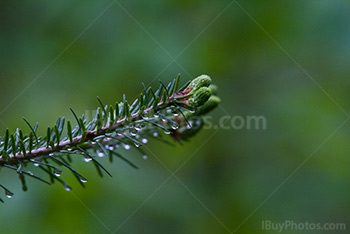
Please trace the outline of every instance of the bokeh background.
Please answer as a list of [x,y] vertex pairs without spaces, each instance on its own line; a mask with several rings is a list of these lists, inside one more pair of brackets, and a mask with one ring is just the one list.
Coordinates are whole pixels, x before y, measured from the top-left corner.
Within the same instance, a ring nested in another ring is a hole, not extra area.
[[[62,175],[73,187],[72,192],[66,192],[59,183],[50,187],[28,178],[29,192],[22,192],[16,173],[5,169],[1,169],[0,182],[16,193],[12,199],[1,196],[6,202],[0,206],[0,233],[114,233],[202,233],[278,233],[271,230],[262,230],[262,221],[283,222],[289,219],[298,222],[345,223],[349,229],[350,165],[349,130],[350,98],[350,2],[325,0],[297,1],[222,0],[218,1],[132,1],[93,0],[75,1],[57,1],[0,1],[0,131],[4,132],[7,127],[14,131],[17,126],[29,130],[22,120],[22,115],[34,124],[38,120],[41,133],[61,115],[73,119],[69,107],[82,114],[99,106],[95,96],[100,96],[105,103],[113,104],[125,94],[132,100],[141,90],[141,82],[156,87],[158,78],[167,83],[181,73],[183,82],[204,73],[210,75],[218,86],[222,104],[210,115],[214,124],[218,126],[223,116],[264,116],[267,121],[267,129],[205,129],[185,145],[173,147],[152,141],[148,145],[154,154],[144,161],[137,151],[121,152],[141,168],[137,171],[121,161],[101,161],[113,174],[112,178],[99,178],[93,166],[79,159],[75,160],[76,169],[88,177],[87,189],[82,189],[67,170]],[[297,231],[287,230],[282,233],[347,233],[347,231]]]

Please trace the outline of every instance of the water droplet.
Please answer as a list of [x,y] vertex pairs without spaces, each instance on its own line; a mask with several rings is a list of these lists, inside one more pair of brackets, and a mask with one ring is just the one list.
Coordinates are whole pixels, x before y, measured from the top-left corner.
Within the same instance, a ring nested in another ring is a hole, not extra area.
[[40,164],[36,162],[37,163],[33,163],[34,166],[37,167],[40,165]]
[[193,122],[191,121],[190,120],[186,127],[187,129],[191,129],[193,125]]
[[105,148],[111,151],[113,151],[115,148],[113,146],[107,145],[106,144]]
[[158,113],[154,113],[153,117],[154,116],[156,118],[160,117],[159,116],[159,114]]
[[57,168],[54,168],[54,175],[58,177],[61,176],[62,170]]
[[137,132],[137,131],[134,127],[130,127],[132,128],[129,128],[129,132],[131,136],[136,136]]
[[148,139],[146,138],[142,138],[142,140],[141,140],[143,144],[144,144],[148,143]]
[[140,144],[136,142],[134,142],[135,147],[140,147]]
[[179,125],[174,123],[175,124],[172,124],[171,128],[175,130],[179,128]]
[[80,181],[83,183],[85,183],[89,181],[85,178],[81,176],[79,176]]
[[99,150],[96,150],[96,153],[98,157],[104,157],[104,153]]
[[54,156],[54,153],[49,153],[49,156]]
[[147,155],[143,155],[142,157],[145,161],[146,159],[147,161],[148,157]]
[[141,124],[136,124],[135,126],[135,130],[139,131],[143,129],[142,128]]
[[71,188],[68,184],[64,184],[64,188],[66,191],[70,191],[71,189]]
[[124,144],[123,147],[127,150],[129,150],[131,148],[130,145],[126,144]]
[[13,194],[14,195],[11,191],[7,190],[5,190],[5,194],[7,198],[12,198]]
[[173,116],[175,116],[175,117],[179,115],[179,114],[176,108],[175,108],[171,110],[173,111],[172,112]]
[[171,131],[167,130],[164,130],[164,133],[169,135],[170,133],[171,135]]
[[158,132],[154,132],[153,135],[155,137],[157,137],[159,135]]
[[161,115],[161,119],[164,123],[165,122],[168,120],[162,116]]
[[149,117],[147,116],[143,116],[141,117],[145,120],[149,120]]
[[82,159],[86,162],[89,162],[93,159],[89,157],[85,157]]

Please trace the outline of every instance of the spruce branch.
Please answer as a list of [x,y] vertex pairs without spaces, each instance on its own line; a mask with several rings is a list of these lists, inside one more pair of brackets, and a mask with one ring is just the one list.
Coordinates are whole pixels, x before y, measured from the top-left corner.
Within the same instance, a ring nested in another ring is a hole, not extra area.
[[[154,92],[152,88],[142,84],[143,93],[129,105],[124,94],[122,102],[118,102],[114,105],[105,105],[98,96],[99,106],[96,111],[95,116],[89,123],[83,114],[80,118],[72,108],[71,110],[77,125],[73,128],[71,121],[61,116],[53,127],[48,127],[45,136],[37,136],[38,122],[33,127],[27,119],[23,118],[30,131],[27,135],[19,129],[12,133],[7,128],[0,142],[0,168],[7,168],[17,172],[21,181],[23,190],[27,190],[25,177],[31,177],[48,184],[52,184],[55,180],[61,183],[68,192],[72,188],[59,177],[63,171],[59,167],[65,168],[72,172],[82,186],[88,180],[71,166],[73,155],[80,155],[87,162],[92,162],[95,166],[99,175],[103,177],[103,172],[110,176],[112,175],[100,164],[96,158],[108,156],[112,163],[114,157],[118,157],[134,168],[139,168],[128,159],[120,154],[117,149],[121,146],[126,150],[135,147],[143,154],[141,147],[148,142],[149,137],[163,142],[173,144],[164,138],[161,132],[172,137],[175,142],[181,142],[195,135],[203,125],[202,116],[212,110],[220,103],[220,99],[216,96],[216,87],[211,85],[211,78],[206,75],[202,75],[187,83],[179,89],[180,75],[166,86],[160,81],[160,87]],[[28,164],[32,164],[48,175],[50,182],[25,169]],[[13,193],[1,184],[0,185],[7,197],[12,197]]]

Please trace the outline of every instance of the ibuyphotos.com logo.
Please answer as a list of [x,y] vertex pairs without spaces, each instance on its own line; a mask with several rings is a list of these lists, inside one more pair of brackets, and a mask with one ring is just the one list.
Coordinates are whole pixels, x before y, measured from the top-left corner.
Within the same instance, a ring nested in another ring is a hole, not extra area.
[[346,224],[344,223],[327,223],[305,222],[296,222],[291,220],[287,220],[283,222],[273,222],[269,220],[263,220],[262,223],[262,230],[267,231],[275,231],[279,233],[281,233],[284,231],[345,231],[346,229]]

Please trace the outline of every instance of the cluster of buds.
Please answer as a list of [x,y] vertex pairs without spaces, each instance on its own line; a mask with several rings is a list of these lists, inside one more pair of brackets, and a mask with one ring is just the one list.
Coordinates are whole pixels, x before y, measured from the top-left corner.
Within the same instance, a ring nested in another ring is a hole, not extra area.
[[177,93],[176,96],[181,97],[180,101],[192,110],[185,112],[185,116],[188,121],[188,125],[181,124],[185,122],[181,115],[177,120],[182,126],[184,126],[174,132],[173,137],[177,140],[186,140],[198,133],[203,126],[203,120],[202,116],[208,113],[217,107],[221,102],[220,98],[216,96],[217,92],[217,87],[211,84],[211,78],[207,75],[202,75],[191,81],[191,83],[182,91]]

